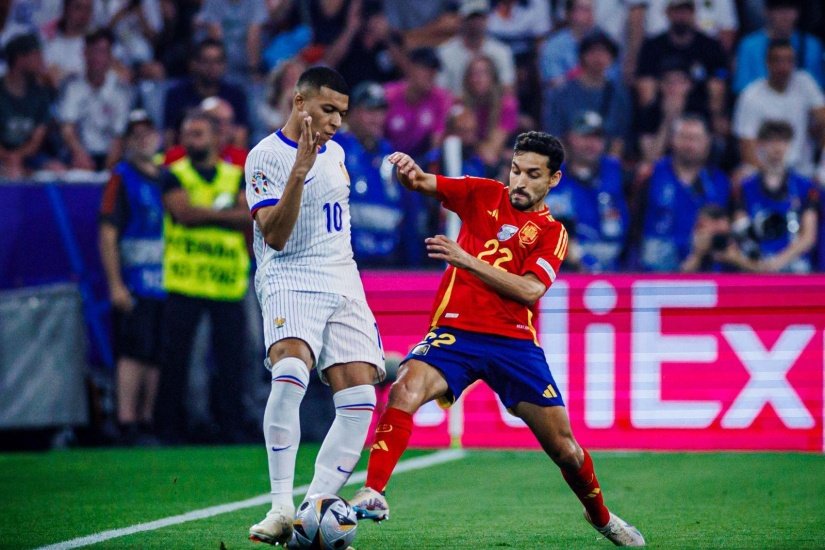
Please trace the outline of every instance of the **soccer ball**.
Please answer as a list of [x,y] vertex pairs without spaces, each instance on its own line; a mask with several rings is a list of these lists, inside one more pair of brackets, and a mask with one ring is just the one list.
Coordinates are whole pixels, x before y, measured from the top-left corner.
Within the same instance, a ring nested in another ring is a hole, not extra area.
[[312,496],[302,503],[297,512],[294,522],[295,541],[299,548],[306,548],[322,550],[345,550],[355,538],[357,527],[357,520],[356,513],[346,501],[335,495],[329,494],[321,494]]

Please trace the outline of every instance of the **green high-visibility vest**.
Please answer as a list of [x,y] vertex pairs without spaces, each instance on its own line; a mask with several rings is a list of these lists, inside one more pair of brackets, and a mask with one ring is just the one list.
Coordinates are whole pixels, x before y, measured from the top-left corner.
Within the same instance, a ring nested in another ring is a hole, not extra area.
[[[241,231],[215,226],[187,227],[175,222],[167,212],[164,221],[164,233],[165,247],[163,263],[164,286],[167,291],[198,298],[229,301],[241,300],[247,291],[250,262],[244,235]],[[187,156],[169,165],[169,169],[176,176],[187,193],[191,204],[196,207],[211,208],[220,195],[230,194],[233,198],[238,197],[242,168],[218,161],[216,174],[212,181],[206,181],[194,168]]]

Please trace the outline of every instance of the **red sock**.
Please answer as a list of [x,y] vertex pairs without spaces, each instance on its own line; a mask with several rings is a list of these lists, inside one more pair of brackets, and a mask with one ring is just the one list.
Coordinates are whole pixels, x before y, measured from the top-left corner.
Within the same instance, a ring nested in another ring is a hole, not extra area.
[[607,524],[609,520],[609,512],[604,503],[603,496],[594,469],[592,460],[587,450],[583,448],[584,456],[584,462],[578,471],[574,471],[562,469],[562,475],[567,483],[582,503],[590,518],[595,525],[601,527]]
[[413,424],[412,415],[402,410],[390,407],[385,410],[378,422],[375,433],[374,442],[371,449],[367,472],[366,486],[383,493],[387,485],[394,469],[403,453],[407,448]]

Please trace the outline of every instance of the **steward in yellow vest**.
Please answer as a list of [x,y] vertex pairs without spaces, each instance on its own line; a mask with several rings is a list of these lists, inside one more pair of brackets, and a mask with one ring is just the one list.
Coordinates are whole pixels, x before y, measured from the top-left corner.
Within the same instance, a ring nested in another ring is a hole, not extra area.
[[[247,290],[250,261],[243,232],[218,225],[187,225],[176,220],[167,212],[164,225],[165,249],[163,267],[165,287],[167,291],[194,297],[234,301],[242,299]],[[218,210],[226,206],[233,206],[237,201],[242,175],[242,169],[219,160],[214,167],[214,178],[208,181],[193,166],[189,157],[184,157],[170,165],[169,170],[177,179],[193,207]],[[250,225],[249,217],[244,208],[245,224]]]
[[[247,361],[245,305],[243,299],[247,291],[250,265],[244,233],[252,224],[245,196],[245,185],[241,168],[220,161],[218,153],[219,140],[216,122],[202,111],[188,114],[181,127],[181,139],[187,155],[173,163],[162,177],[163,201],[165,205],[163,275],[167,296],[163,316],[161,371],[155,414],[158,437],[166,443],[201,442],[230,442],[242,440],[249,428],[245,425],[242,382],[250,365]],[[196,329],[203,315],[210,318],[212,355],[216,363],[210,382],[215,388],[209,401],[211,417],[208,423],[195,427],[189,422],[186,395],[188,372]]]

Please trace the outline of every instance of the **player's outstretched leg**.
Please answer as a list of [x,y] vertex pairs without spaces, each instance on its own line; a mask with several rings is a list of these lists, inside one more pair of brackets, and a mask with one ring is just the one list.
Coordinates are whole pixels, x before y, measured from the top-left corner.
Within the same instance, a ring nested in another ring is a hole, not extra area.
[[376,427],[374,441],[371,447],[365,486],[358,491],[350,502],[359,519],[371,519],[375,521],[381,521],[389,518],[389,506],[383,494],[395,467],[408,445],[413,425],[412,414],[398,408],[389,406],[382,415]]
[[337,494],[351,474],[360,458],[369,428],[376,401],[375,387],[371,385],[358,385],[338,391],[334,394],[333,399],[336,411],[335,418],[323,442],[316,459],[314,476],[307,493],[308,496],[324,493],[329,494]]
[[595,472],[590,454],[577,443],[573,437],[566,411],[562,406],[547,407],[529,403],[521,402],[514,408],[517,415],[523,419],[537,438],[545,451],[560,468],[565,480],[584,507],[585,518],[593,527],[617,546],[645,546],[645,539],[638,530],[608,510],[604,503],[603,494]]
[[264,519],[250,528],[249,535],[251,540],[273,544],[285,545],[292,537],[294,513],[293,491],[295,462],[300,436],[299,408],[309,382],[309,371],[305,362],[295,357],[286,357],[273,364],[271,389],[264,415],[263,427],[267,452],[272,501],[272,507]]
[[391,388],[387,408],[377,423],[374,440],[370,453],[365,487],[359,490],[350,502],[359,518],[380,521],[389,518],[389,507],[384,492],[394,469],[408,445],[413,425],[413,414],[422,404],[445,394],[448,390],[447,383],[440,371],[428,364],[416,359],[409,359],[401,365],[398,378]]

